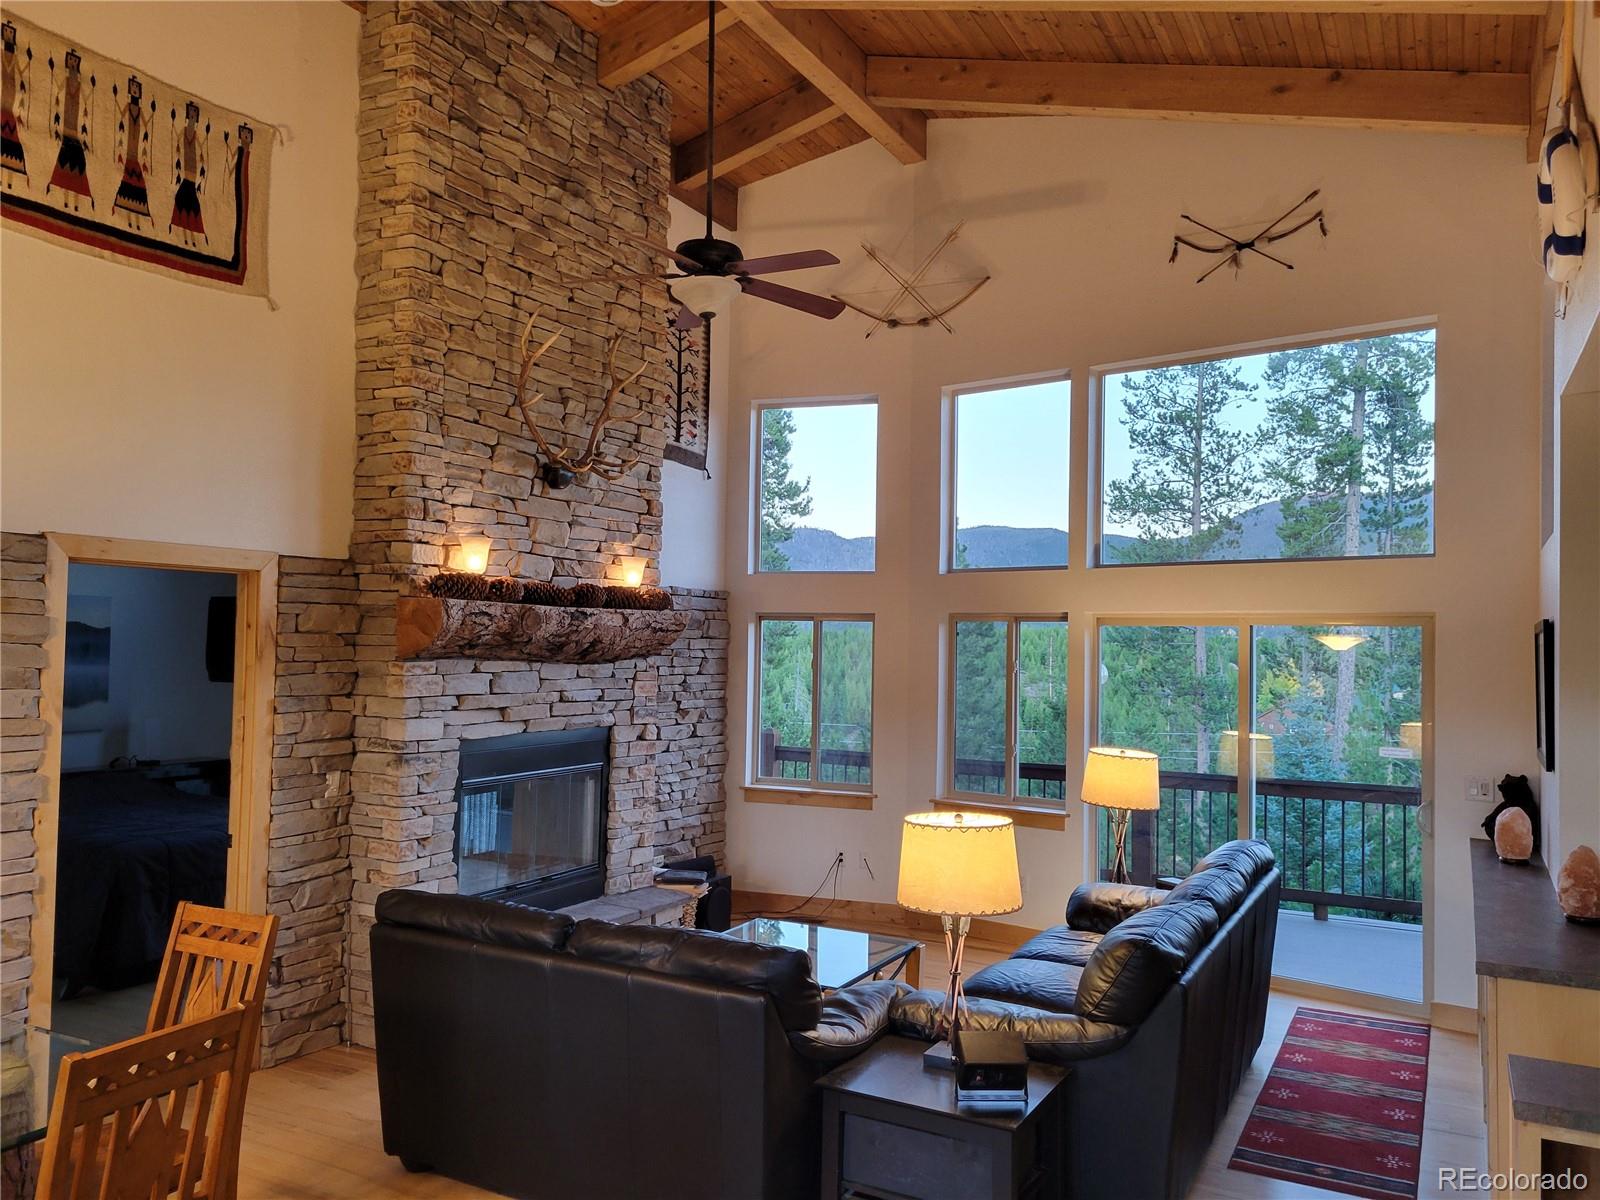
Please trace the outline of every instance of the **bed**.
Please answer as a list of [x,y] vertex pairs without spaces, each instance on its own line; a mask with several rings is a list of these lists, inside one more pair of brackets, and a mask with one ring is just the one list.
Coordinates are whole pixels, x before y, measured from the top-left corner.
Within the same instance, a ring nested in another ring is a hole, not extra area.
[[89,985],[106,991],[131,986],[156,977],[178,901],[183,899],[220,907],[224,902],[229,841],[227,796],[184,790],[172,782],[132,769],[65,774],[61,781],[57,853],[54,973],[59,997],[69,997]]

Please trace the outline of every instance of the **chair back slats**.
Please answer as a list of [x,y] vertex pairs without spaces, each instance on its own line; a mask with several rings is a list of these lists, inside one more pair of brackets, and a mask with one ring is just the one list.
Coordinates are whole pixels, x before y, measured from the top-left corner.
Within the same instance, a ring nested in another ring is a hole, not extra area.
[[[183,901],[176,912],[147,1022],[149,1033],[205,1018],[239,1004],[247,1011],[243,1051],[247,1064],[255,1065],[270,965],[278,926],[277,916],[241,913]],[[220,1149],[224,1165],[211,1200],[234,1200],[237,1186],[238,1152],[249,1074],[248,1070],[237,1073],[229,1082],[231,1093],[225,1132]]]
[[66,1055],[61,1062],[39,1177],[41,1200],[156,1200],[169,1194],[180,1200],[214,1200],[225,1193],[227,1130],[236,1124],[234,1079],[248,1072],[248,1009],[238,1004],[205,1019],[146,1034],[98,1051]]

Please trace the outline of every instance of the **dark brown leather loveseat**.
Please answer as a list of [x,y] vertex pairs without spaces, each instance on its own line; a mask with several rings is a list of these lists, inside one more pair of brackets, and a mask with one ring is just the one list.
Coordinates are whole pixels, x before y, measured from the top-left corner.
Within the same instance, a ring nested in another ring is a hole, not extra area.
[[[966,983],[973,1026],[1020,1030],[1033,1058],[1070,1066],[1065,1108],[1069,1195],[1073,1200],[1174,1200],[1186,1194],[1263,1036],[1280,887],[1272,852],[1262,841],[1234,841],[1217,848],[1171,890],[1104,883],[1081,884],[1068,900],[1066,924],[1041,932],[1004,961],[978,971]],[[930,1037],[941,997],[938,992],[914,992],[895,1000],[891,1020],[901,1033]]]
[[890,1001],[903,985],[871,982],[822,996],[805,953],[691,931],[612,925],[493,901],[393,890],[379,897],[371,940],[379,1094],[385,1150],[414,1170],[431,1169],[463,1181],[528,1200],[754,1200],[817,1196],[821,1103],[813,1079],[869,1046],[887,1024]]

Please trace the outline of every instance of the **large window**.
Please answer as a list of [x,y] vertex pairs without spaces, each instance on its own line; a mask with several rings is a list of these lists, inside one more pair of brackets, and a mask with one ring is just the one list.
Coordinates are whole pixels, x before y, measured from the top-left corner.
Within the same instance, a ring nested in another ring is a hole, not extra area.
[[951,793],[1018,801],[1064,801],[1068,626],[1065,618],[973,617],[953,618],[950,692],[952,732]]
[[756,569],[767,572],[834,572],[871,571],[875,569],[877,406],[872,402],[768,406],[759,410]]
[[759,622],[758,727],[757,781],[860,790],[870,787],[872,776],[873,623],[870,617],[786,617],[763,617]]
[[959,391],[953,398],[953,471],[949,565],[951,569],[1060,568],[1068,565],[1069,453],[1070,382],[1062,378],[1020,384]]
[[1424,329],[1312,346],[1107,374],[1103,380],[1100,562],[1107,564],[1290,559],[1432,554],[1433,547],[1435,331]]

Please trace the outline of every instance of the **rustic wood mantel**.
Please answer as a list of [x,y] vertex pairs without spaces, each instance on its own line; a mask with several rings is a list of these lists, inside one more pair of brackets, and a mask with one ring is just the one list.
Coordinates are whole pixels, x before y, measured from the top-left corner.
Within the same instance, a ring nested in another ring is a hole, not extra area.
[[665,651],[684,633],[689,615],[686,611],[622,610],[518,604],[421,596],[398,599],[396,649],[399,659],[469,659],[590,664],[647,657]]

